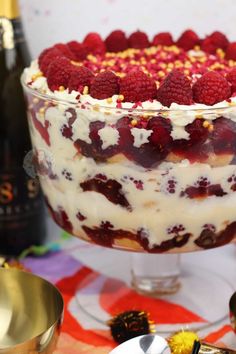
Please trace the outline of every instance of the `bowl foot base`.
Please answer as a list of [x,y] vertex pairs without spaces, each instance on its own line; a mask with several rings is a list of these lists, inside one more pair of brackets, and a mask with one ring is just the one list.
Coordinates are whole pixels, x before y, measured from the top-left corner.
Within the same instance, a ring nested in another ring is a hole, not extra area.
[[176,287],[172,294],[154,292],[149,290],[146,283],[143,285],[143,289],[136,291],[134,283],[132,288],[120,280],[110,278],[100,274],[90,275],[78,286],[76,297],[79,316],[84,316],[88,321],[92,321],[94,326],[98,329],[107,329],[107,321],[117,314],[130,310],[135,310],[146,311],[149,315],[150,319],[155,323],[157,333],[172,333],[185,328],[196,331],[205,330],[209,331],[212,326],[220,325],[222,321],[228,318],[228,301],[234,290],[234,288],[227,279],[207,269],[194,266],[190,264],[185,264],[178,279]]

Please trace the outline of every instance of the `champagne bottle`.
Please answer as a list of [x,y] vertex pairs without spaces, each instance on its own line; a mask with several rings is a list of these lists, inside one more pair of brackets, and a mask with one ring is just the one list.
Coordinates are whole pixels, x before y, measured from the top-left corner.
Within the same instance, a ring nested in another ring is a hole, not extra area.
[[20,82],[20,77],[24,67],[28,66],[30,59],[26,42],[24,38],[19,12],[18,4],[16,0],[0,0],[0,254],[8,254],[15,255],[32,245],[38,245],[43,242],[46,234],[45,226],[43,201],[38,181],[27,175],[23,167],[23,161],[26,154],[31,150],[31,146],[26,113],[26,107],[22,88]]

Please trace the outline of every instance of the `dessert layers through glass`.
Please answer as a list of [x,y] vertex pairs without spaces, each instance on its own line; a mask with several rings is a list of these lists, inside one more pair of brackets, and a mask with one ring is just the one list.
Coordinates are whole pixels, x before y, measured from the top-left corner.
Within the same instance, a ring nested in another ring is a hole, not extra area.
[[25,85],[25,90],[28,102],[28,112],[31,135],[34,148],[34,157],[39,177],[49,209],[55,221],[64,229],[76,236],[103,246],[145,252],[161,253],[168,252],[185,252],[212,248],[229,243],[236,235],[236,173],[235,159],[236,147],[236,107],[232,102],[228,107],[218,108],[194,109],[190,106],[180,106],[173,110],[153,110],[113,108],[95,104],[69,102],[40,94]]

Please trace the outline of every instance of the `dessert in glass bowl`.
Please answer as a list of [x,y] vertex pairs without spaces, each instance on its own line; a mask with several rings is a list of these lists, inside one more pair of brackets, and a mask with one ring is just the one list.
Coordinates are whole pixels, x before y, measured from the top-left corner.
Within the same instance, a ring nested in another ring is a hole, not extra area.
[[66,44],[57,44],[47,49],[25,70],[22,79],[28,103],[29,123],[38,173],[48,207],[55,221],[63,228],[77,237],[104,246],[150,253],[175,253],[213,248],[231,242],[236,235],[236,169],[235,165],[236,141],[236,54],[236,43],[230,43],[224,34],[217,31],[201,40],[192,30],[185,31],[176,42],[169,33],[159,33],[150,41],[144,32],[138,31],[127,37],[123,31],[118,30],[113,32],[103,41],[97,33],[89,33],[82,43],[72,41]]

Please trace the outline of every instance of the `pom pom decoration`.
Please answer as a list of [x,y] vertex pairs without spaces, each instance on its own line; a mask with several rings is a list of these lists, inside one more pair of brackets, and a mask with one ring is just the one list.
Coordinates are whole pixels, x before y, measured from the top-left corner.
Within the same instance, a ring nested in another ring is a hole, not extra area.
[[193,349],[194,343],[195,341],[199,341],[199,337],[198,336],[195,332],[187,331],[182,330],[173,334],[170,338],[169,336],[168,343],[172,354],[191,354]]
[[109,320],[107,324],[110,328],[112,336],[115,341],[120,344],[132,338],[143,335],[152,333],[154,332],[152,324],[147,313],[143,311],[132,310],[134,311],[126,311],[121,313]]

